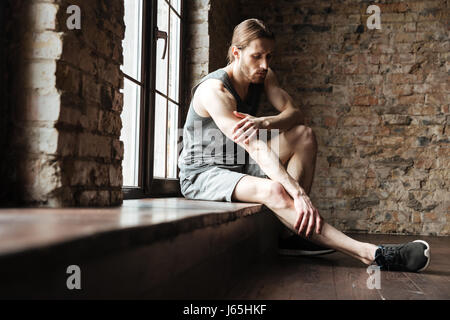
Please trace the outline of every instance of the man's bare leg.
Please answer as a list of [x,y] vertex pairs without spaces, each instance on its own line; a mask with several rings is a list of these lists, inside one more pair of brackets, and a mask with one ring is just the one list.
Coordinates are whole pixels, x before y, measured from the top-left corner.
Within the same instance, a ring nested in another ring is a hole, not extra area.
[[[316,161],[318,146],[316,138],[311,128],[301,125],[300,125],[278,135],[273,140],[269,140],[268,145],[269,148],[275,147],[279,152],[280,161],[284,166],[289,174],[296,180],[297,180],[308,195],[310,194],[315,172]],[[293,232],[286,228],[282,232],[282,237],[287,237],[293,235]]]
[[267,146],[273,150],[275,148],[279,154],[280,161],[292,177],[297,180],[309,196],[312,185],[315,172],[318,144],[314,133],[312,129],[301,124],[300,126],[296,126],[268,141]]
[[[282,223],[289,228],[292,232],[296,232],[294,226],[297,216],[294,207],[293,199],[287,193],[282,185],[271,180],[247,175],[242,178],[235,187],[232,197],[233,200],[256,203],[262,203],[275,213]],[[317,244],[331,248],[351,256],[368,265],[374,260],[377,245],[357,241],[349,237],[336,229],[325,221],[320,235],[314,233],[309,239]]]
[[292,146],[294,152],[292,156],[289,160],[286,167],[289,174],[298,181],[308,195],[309,195],[311,190],[315,172],[317,153],[318,148],[317,141],[313,132],[309,129],[306,129],[297,143]]
[[[317,151],[317,143],[314,134],[311,129],[304,126],[298,126],[282,133],[268,142],[268,147],[277,152],[281,163],[285,166],[289,174],[298,181],[308,194],[310,193],[314,176]],[[293,200],[284,189],[282,185],[271,180],[250,176],[245,176],[238,183],[233,193],[232,199],[240,201],[249,202],[262,203],[274,212],[287,228],[286,229],[285,235],[294,234],[298,234],[293,227],[296,219],[296,214],[294,208]],[[373,261],[377,247],[372,244],[360,242],[352,239],[325,222],[322,231],[321,235],[313,234],[310,240],[320,245],[334,249],[347,254],[369,265]]]

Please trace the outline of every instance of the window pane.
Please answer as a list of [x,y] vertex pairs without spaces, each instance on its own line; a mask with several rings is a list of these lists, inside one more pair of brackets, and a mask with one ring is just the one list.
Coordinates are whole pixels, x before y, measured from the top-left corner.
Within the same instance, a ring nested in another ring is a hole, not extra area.
[[170,15],[170,52],[169,87],[169,97],[179,103],[179,89],[180,73],[179,69],[180,63],[180,41],[181,43],[180,34],[180,20],[178,16],[171,10]]
[[178,13],[181,15],[181,0],[170,0],[170,2],[172,6],[177,12]]
[[166,132],[167,120],[166,116],[167,104],[167,99],[156,93],[155,96],[155,121],[154,144],[154,177],[165,177],[166,165]]
[[168,119],[168,126],[167,149],[168,154],[167,158],[168,160],[167,167],[167,178],[177,178],[177,165],[178,151],[177,149],[178,145],[177,141],[178,137],[177,135],[178,131],[178,106],[171,102],[169,102]]
[[124,145],[123,176],[123,180],[124,186],[139,186],[138,176],[139,172],[139,151],[140,111],[140,107],[141,87],[125,78],[124,81],[124,87],[123,91],[124,95],[124,107],[121,116],[123,126],[121,131],[121,135],[120,139],[123,141]]
[[124,73],[133,78],[141,82],[141,62],[142,40],[142,0],[125,0],[125,13],[124,20],[126,28],[125,33],[125,37],[122,43],[123,49],[124,63],[121,68]]
[[[165,57],[163,60],[162,58],[164,51],[165,39],[158,39],[157,43],[156,68],[156,89],[164,94],[167,94],[167,70],[169,51],[169,45],[167,42],[167,47]],[[167,33],[168,37],[167,41],[169,41],[168,26],[168,6],[165,0],[158,0],[157,26],[159,31],[163,31]]]

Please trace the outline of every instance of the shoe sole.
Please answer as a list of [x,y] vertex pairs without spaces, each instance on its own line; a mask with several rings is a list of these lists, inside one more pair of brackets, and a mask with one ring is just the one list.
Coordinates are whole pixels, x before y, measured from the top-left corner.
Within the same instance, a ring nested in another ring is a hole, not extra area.
[[280,255],[293,256],[315,256],[327,254],[335,252],[337,250],[331,249],[316,251],[296,250],[294,249],[279,249],[278,252]]
[[427,258],[427,262],[425,266],[417,271],[418,272],[420,272],[426,269],[429,265],[431,259],[430,254],[430,246],[426,241],[420,240],[416,240],[412,242],[416,242],[423,243],[426,247],[425,251],[424,249],[424,254]]

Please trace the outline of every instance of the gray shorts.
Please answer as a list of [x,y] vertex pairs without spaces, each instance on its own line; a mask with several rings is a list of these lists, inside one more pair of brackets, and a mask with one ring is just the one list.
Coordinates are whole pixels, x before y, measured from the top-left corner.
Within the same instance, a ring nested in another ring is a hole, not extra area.
[[235,187],[241,178],[247,175],[250,175],[263,178],[268,178],[257,163],[254,162],[243,165],[241,170],[233,168],[231,169],[221,165],[213,166],[207,170],[196,175],[185,178],[181,185],[181,191],[184,197],[188,199],[218,201],[225,201],[230,202],[232,201],[231,197]]

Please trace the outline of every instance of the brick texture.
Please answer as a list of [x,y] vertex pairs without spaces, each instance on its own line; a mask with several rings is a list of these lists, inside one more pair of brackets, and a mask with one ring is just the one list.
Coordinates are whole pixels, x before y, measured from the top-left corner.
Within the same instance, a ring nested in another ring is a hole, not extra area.
[[[121,165],[123,157],[123,144],[120,140],[121,120],[123,78],[120,69],[122,62],[122,41],[125,29],[123,18],[124,12],[123,1],[89,0],[37,0],[29,1],[13,0],[3,5],[6,11],[8,32],[4,38],[8,48],[8,83],[11,94],[2,115],[6,114],[7,124],[8,161],[2,161],[1,171],[9,176],[8,185],[2,185],[1,201],[5,203],[41,206],[108,206],[121,204],[123,199]],[[66,23],[69,16],[67,9],[72,4],[81,8],[81,30],[69,30]],[[10,30],[16,31],[10,36]]]
[[[450,4],[444,0],[422,1],[404,1],[388,0],[375,2],[381,9],[381,30],[369,30],[366,25],[369,2],[356,0],[332,1],[299,0],[287,1],[255,0],[228,1],[195,0],[190,2],[189,37],[202,37],[203,41],[187,42],[188,51],[186,93],[203,75],[227,64],[225,58],[234,25],[248,18],[259,18],[266,22],[276,34],[277,51],[272,66],[282,87],[290,94],[306,116],[306,125],[313,128],[319,143],[319,149],[311,197],[314,204],[329,222],[344,231],[379,233],[405,233],[429,235],[450,235],[449,144],[449,64],[450,42],[449,38]],[[277,114],[276,110],[264,99],[260,115]],[[191,97],[186,95],[186,107]]]
[[[240,4],[238,0],[194,0],[190,1],[185,1],[187,22],[186,23],[186,37],[185,82],[184,91],[185,105],[188,106],[191,99],[191,89],[200,79],[216,69],[223,67],[227,64],[227,54],[231,39],[234,27],[241,21],[240,14]],[[182,116],[182,122],[183,124],[187,114],[187,108],[184,108]]]
[[[321,213],[340,230],[380,233],[402,233],[450,235],[449,134],[449,49],[450,43],[448,31],[450,18],[448,1],[380,1],[382,30],[370,30],[366,27],[368,2],[362,1],[259,1],[247,0],[241,2],[242,19],[253,17],[260,18],[270,25],[277,35],[277,54],[273,66],[283,87],[290,93],[306,115],[307,123],[315,132],[320,146],[311,197]],[[267,103],[263,112],[273,111]]]

